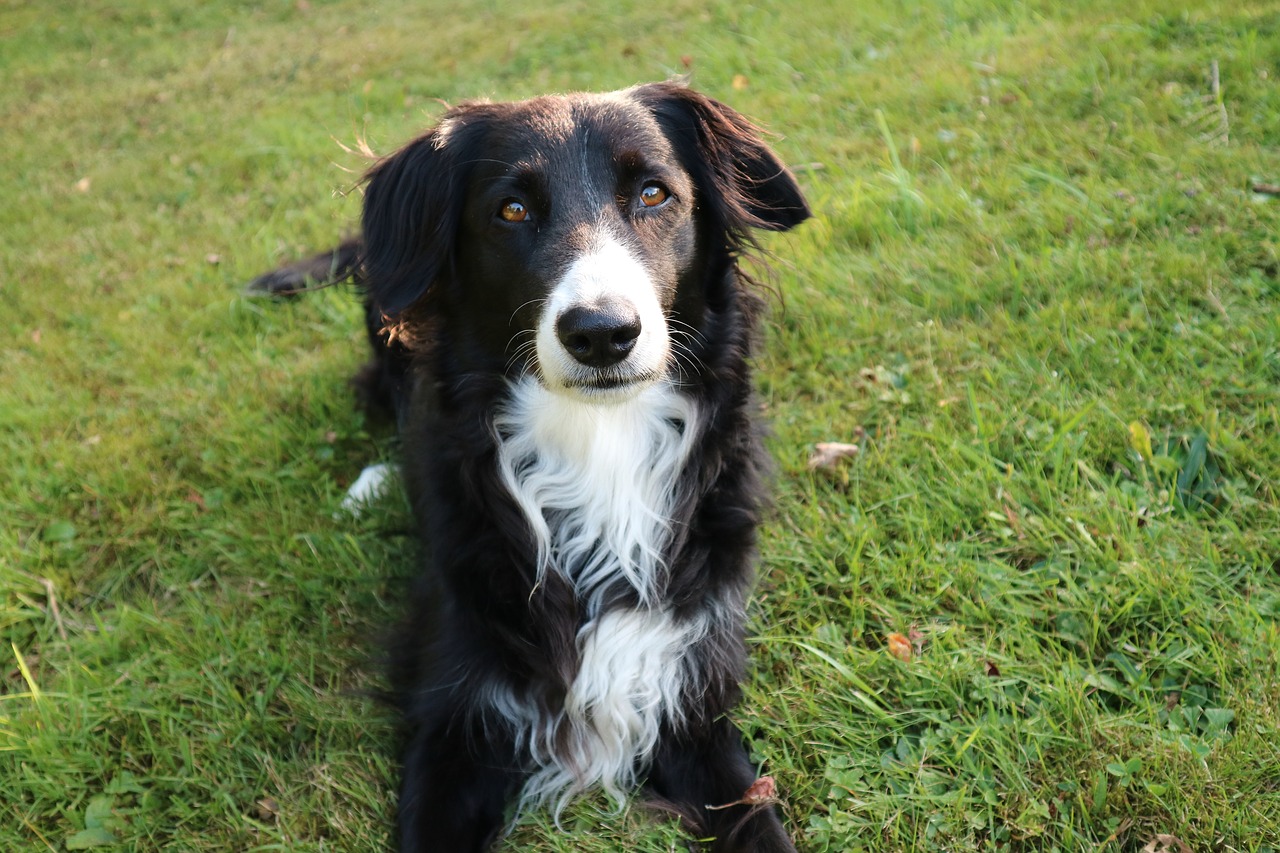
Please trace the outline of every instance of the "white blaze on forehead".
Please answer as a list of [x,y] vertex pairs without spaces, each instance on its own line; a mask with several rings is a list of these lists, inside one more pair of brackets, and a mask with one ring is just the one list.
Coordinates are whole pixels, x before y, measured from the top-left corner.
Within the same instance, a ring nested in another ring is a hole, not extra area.
[[572,308],[593,308],[608,303],[625,303],[634,308],[641,324],[641,332],[627,358],[609,370],[611,375],[622,379],[631,376],[655,379],[663,375],[670,348],[670,343],[656,282],[647,267],[631,250],[608,233],[596,233],[589,243],[587,250],[573,260],[550,293],[538,323],[536,342],[537,357],[543,379],[549,387],[559,390],[589,383],[596,371],[577,362],[560,343],[556,328],[559,317]]

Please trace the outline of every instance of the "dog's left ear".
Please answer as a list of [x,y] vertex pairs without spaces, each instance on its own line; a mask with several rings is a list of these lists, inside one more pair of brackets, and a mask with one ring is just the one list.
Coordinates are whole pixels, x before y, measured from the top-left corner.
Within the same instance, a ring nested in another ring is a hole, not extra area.
[[668,82],[642,85],[631,90],[631,95],[650,109],[668,136],[702,197],[697,202],[708,209],[727,233],[746,241],[748,228],[785,231],[807,219],[812,214],[793,176],[763,140],[762,132],[741,114],[723,104],[682,85]]

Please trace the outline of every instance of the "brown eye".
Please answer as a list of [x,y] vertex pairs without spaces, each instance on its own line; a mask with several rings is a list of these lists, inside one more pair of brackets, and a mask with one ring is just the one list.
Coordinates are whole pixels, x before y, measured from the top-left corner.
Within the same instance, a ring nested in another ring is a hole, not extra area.
[[666,189],[658,183],[648,183],[643,186],[640,192],[640,199],[643,205],[647,207],[655,207],[661,204],[667,200],[669,195]]
[[528,216],[528,210],[522,202],[512,199],[505,202],[500,212],[500,216],[506,221],[511,222],[523,222]]

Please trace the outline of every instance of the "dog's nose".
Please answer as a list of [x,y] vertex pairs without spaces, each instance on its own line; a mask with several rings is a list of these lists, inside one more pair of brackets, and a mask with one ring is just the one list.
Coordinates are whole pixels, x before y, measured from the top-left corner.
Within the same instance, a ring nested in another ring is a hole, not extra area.
[[608,367],[624,360],[632,350],[641,332],[641,320],[635,308],[627,303],[613,301],[589,307],[574,307],[567,310],[557,318],[556,329],[558,338],[568,353],[581,364],[596,368]]

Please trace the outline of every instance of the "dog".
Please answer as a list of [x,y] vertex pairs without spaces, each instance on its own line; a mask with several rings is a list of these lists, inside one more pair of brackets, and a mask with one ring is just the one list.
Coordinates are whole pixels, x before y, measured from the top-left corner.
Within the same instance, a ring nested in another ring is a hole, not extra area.
[[552,96],[512,103],[470,102],[448,109],[432,129],[374,165],[367,173],[360,238],[257,279],[254,288],[275,292],[353,277],[363,290],[374,360],[359,382],[367,401],[393,410],[400,427],[404,477],[422,544],[422,570],[393,645],[391,687],[405,724],[397,830],[402,851],[484,851],[500,836],[514,806],[560,809],[578,794],[601,788],[619,807],[633,788],[678,816],[717,853],[795,853],[774,801],[746,795],[757,777],[740,733],[730,719],[745,669],[744,611],[751,584],[767,462],[755,413],[750,366],[763,300],[738,263],[756,245],[752,232],[790,230],[811,215],[798,184],[750,122],[730,107],[670,81],[610,93]]

